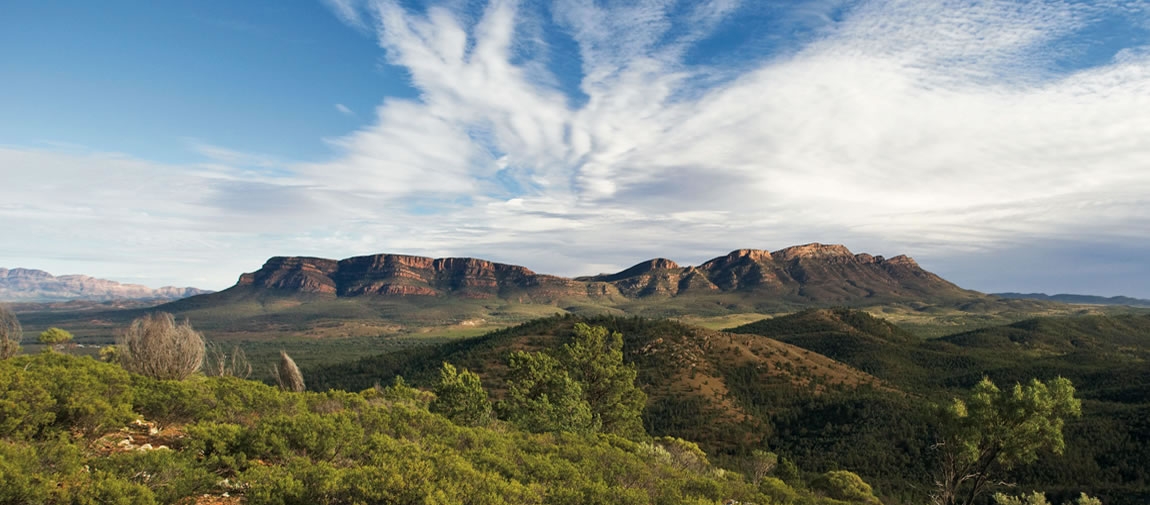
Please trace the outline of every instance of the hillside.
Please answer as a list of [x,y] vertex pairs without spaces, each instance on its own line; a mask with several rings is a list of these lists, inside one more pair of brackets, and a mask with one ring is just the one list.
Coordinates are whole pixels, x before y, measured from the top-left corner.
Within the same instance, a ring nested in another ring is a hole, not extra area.
[[645,504],[768,503],[800,501],[814,505],[876,505],[868,486],[803,485],[797,470],[785,476],[795,487],[777,478],[761,482],[716,465],[690,441],[647,437],[631,440],[615,435],[566,432],[531,433],[507,421],[489,419],[477,424],[458,423],[433,411],[431,393],[399,384],[360,391],[290,392],[233,377],[193,376],[185,380],[158,380],[129,373],[118,365],[56,353],[45,353],[0,360],[0,400],[0,412],[0,502],[16,504],[71,503],[238,505],[328,504],[430,504],[523,505],[607,503]]
[[168,286],[154,289],[134,284],[123,284],[113,281],[95,278],[83,275],[72,275],[54,276],[44,271],[21,268],[8,269],[0,267],[0,301],[9,302],[43,302],[135,300],[174,300],[212,292],[195,288]]
[[[761,335],[826,355],[875,376],[893,387],[941,401],[958,390],[968,388],[985,376],[1001,384],[1066,377],[1075,384],[1084,403],[1084,418],[1068,423],[1067,452],[1063,458],[1044,458],[1028,470],[1016,472],[1013,479],[1052,491],[1059,486],[1089,485],[1109,503],[1144,503],[1150,489],[1134,483],[1150,478],[1150,423],[1150,370],[1145,366],[1150,356],[1150,314],[1089,315],[1073,317],[1042,317],[965,332],[933,340],[908,340],[896,326],[861,311],[839,310],[811,310],[740,326],[727,331]],[[845,436],[820,434],[805,442],[792,434],[772,441],[805,456],[797,460],[817,468],[816,461],[837,462],[851,461],[858,450]],[[876,427],[875,438],[882,439],[901,429],[899,420],[919,416],[911,411],[895,414],[879,412],[860,404],[853,423],[874,426],[879,419],[893,419],[891,428]],[[845,406],[815,401],[787,424],[797,427],[820,422],[822,415],[842,420]],[[926,450],[911,444],[907,451]],[[777,420],[778,429],[788,429]]]
[[708,330],[667,321],[606,317],[597,318],[553,317],[454,343],[368,357],[352,362],[307,371],[315,388],[334,387],[355,389],[388,382],[398,374],[417,386],[431,383],[441,362],[450,362],[478,372],[486,386],[498,396],[502,392],[506,371],[506,357],[512,350],[548,350],[562,345],[576,322],[601,325],[624,334],[624,360],[638,365],[638,382],[650,398],[644,422],[653,434],[689,437],[710,450],[729,452],[762,444],[770,431],[763,407],[782,409],[789,399],[815,396],[834,391],[852,391],[859,388],[882,389],[883,385],[875,378],[836,361],[775,340]]

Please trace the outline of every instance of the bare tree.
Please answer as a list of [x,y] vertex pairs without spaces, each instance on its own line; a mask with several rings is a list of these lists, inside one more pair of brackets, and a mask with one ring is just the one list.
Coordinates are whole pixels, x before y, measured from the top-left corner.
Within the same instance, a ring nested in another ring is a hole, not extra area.
[[7,309],[6,307],[0,306],[0,359],[7,359],[15,355],[19,352],[20,348],[19,344],[22,338],[22,327],[16,315]]
[[285,391],[299,392],[303,392],[305,388],[304,380],[302,374],[292,358],[286,352],[281,350],[281,360],[279,366],[273,366],[273,374],[280,388]]
[[206,350],[202,334],[194,330],[187,321],[177,324],[172,313],[158,312],[134,320],[129,327],[117,340],[120,363],[126,370],[160,380],[182,380],[199,370],[203,362]]
[[207,350],[204,367],[204,374],[211,376],[229,376],[247,379],[252,373],[252,367],[243,350],[236,344],[228,354],[221,344],[209,344]]

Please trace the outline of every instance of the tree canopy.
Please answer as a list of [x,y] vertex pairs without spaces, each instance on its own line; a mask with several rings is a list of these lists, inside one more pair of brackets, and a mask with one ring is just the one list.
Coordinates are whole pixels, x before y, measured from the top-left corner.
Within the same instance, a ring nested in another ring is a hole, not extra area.
[[943,505],[970,505],[993,484],[993,477],[999,471],[1034,462],[1044,449],[1060,455],[1065,447],[1063,429],[1066,418],[1081,416],[1081,402],[1074,397],[1075,390],[1069,379],[1059,378],[1046,382],[1034,379],[1026,385],[1018,384],[1008,390],[1002,391],[987,377],[975,386],[966,400],[956,399],[943,413],[941,431],[943,438],[939,446],[942,458],[934,501]]
[[645,435],[642,420],[642,414],[648,396],[635,384],[637,372],[636,366],[623,363],[623,335],[618,332],[610,332],[604,326],[590,326],[584,323],[575,323],[572,340],[559,349],[558,358],[573,379],[582,385],[584,397],[603,432],[616,434],[630,438],[635,438]]
[[51,346],[51,350],[58,350],[63,346],[72,341],[73,335],[69,332],[60,328],[53,327],[41,332],[38,338],[39,342]]
[[444,362],[441,369],[439,379],[433,384],[433,391],[436,397],[429,406],[431,411],[443,415],[457,424],[465,426],[480,426],[485,425],[491,420],[492,406],[477,374],[466,369],[458,370],[452,364]]

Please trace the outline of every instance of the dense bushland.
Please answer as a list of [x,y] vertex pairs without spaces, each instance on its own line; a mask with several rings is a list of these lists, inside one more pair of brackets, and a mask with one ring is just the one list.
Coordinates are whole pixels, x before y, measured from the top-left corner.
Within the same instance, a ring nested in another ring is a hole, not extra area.
[[[60,353],[42,353],[0,361],[0,483],[0,503],[166,504],[207,493],[241,495],[248,504],[390,503],[572,503],[716,503],[731,499],[746,503],[846,503],[832,495],[867,504],[874,496],[853,499],[835,489],[808,492],[797,479],[763,475],[756,483],[742,474],[715,468],[696,445],[679,439],[636,436],[634,441],[612,433],[527,432],[505,422],[485,420],[483,428],[457,424],[429,409],[436,396],[402,383],[360,391],[292,392],[235,377],[194,375],[186,380],[161,380],[130,373],[118,365]],[[157,423],[153,428],[133,431],[132,425],[139,417]]]

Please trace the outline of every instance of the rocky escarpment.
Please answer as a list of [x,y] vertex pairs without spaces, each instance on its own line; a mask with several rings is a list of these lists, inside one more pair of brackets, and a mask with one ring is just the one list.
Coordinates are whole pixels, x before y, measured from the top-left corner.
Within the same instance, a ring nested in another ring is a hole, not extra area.
[[[968,292],[923,269],[912,259],[906,256],[885,257],[853,253],[844,246],[813,243],[770,252],[765,250],[743,249],[707,261],[696,267],[655,269],[645,268],[649,261],[615,274],[578,278],[585,281],[612,283],[626,296],[648,296],[658,294],[673,296],[706,292],[744,292],[795,300],[831,303],[848,303],[862,299],[884,298],[889,299],[926,299],[943,297],[970,296]],[[653,285],[663,289],[652,289]]]
[[123,284],[113,281],[95,278],[84,275],[73,275],[55,276],[40,270],[17,268],[12,269],[0,268],[0,301],[39,302],[48,302],[78,300],[93,301],[134,300],[174,300],[211,292],[194,288],[169,286],[156,289],[134,284]]
[[772,252],[753,249],[738,250],[695,266],[681,266],[664,257],[648,260],[616,273],[570,279],[538,274],[524,267],[470,258],[432,258],[389,254],[371,255],[338,260],[304,257],[277,257],[269,259],[259,271],[242,275],[236,288],[253,288],[349,297],[362,296],[452,296],[476,298],[504,298],[522,301],[541,301],[584,297],[591,298],[620,297],[632,299],[722,293],[740,293],[802,302],[849,303],[866,299],[919,299],[970,295],[965,291],[918,266],[913,260],[903,255],[888,259],[867,254],[854,254],[842,245],[806,244]]
[[381,254],[337,260],[302,257],[277,257],[269,259],[259,271],[242,275],[237,286],[335,295],[341,297],[374,295],[417,296],[451,295],[476,298],[509,297],[525,293],[543,297],[586,296],[589,288],[583,283],[558,277],[537,274],[523,267],[470,258],[431,258],[403,255]]

